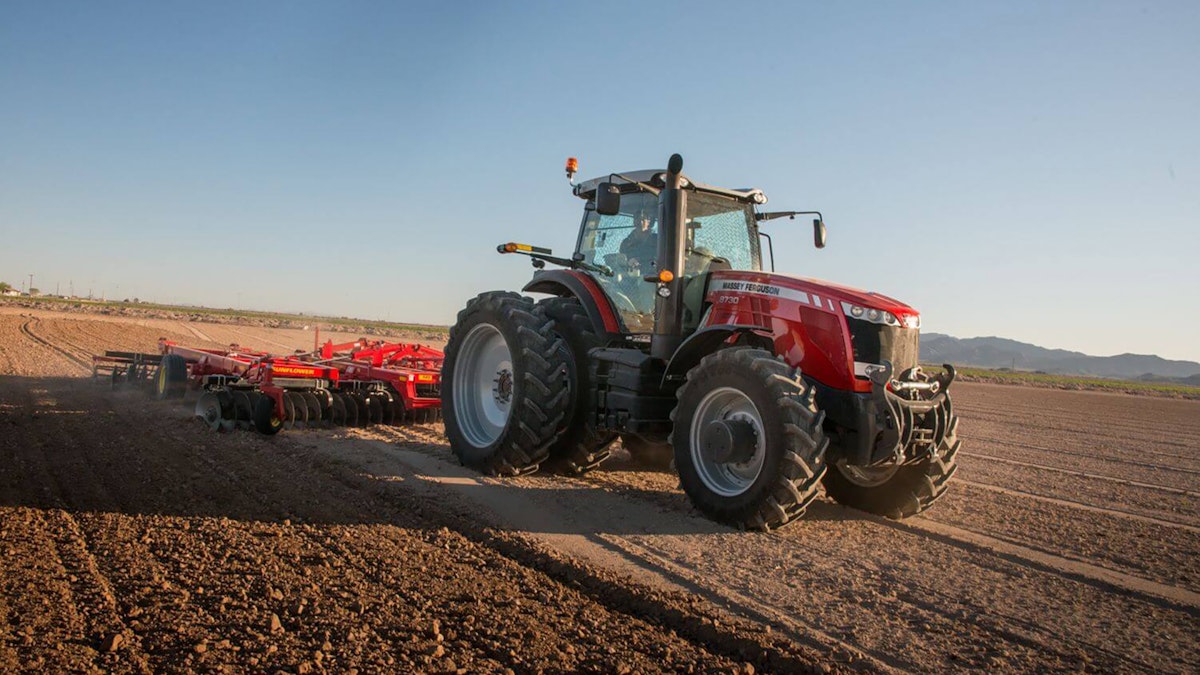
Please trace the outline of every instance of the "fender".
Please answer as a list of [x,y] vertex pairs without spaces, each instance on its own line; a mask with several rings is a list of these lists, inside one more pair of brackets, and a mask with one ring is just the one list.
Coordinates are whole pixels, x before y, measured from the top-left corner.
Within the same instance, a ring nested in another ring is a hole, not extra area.
[[543,293],[562,297],[573,296],[579,300],[597,333],[611,340],[623,336],[626,332],[611,303],[596,281],[584,273],[573,270],[540,270],[535,272],[533,279],[522,288],[523,292]]
[[705,356],[719,349],[721,344],[727,341],[733,336],[752,335],[761,339],[769,346],[771,339],[763,330],[761,326],[738,324],[725,324],[705,327],[689,336],[681,345],[669,362],[663,377],[663,384],[674,378],[681,378]]

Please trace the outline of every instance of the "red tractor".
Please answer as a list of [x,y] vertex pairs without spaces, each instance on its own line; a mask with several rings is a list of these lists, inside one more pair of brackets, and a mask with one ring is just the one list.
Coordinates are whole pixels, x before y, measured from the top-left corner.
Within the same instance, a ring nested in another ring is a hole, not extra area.
[[[825,246],[825,225],[819,212],[762,212],[767,197],[758,189],[728,189],[699,184],[682,175],[682,157],[673,155],[666,169],[615,174],[574,185],[574,194],[585,201],[583,220],[571,258],[554,257],[550,250],[522,244],[502,244],[500,252],[529,255],[537,271],[523,291],[553,296],[538,302],[514,292],[490,291],[470,300],[451,331],[443,371],[442,403],[446,432],[454,452],[464,464],[495,474],[516,475],[547,465],[578,473],[599,466],[618,436],[634,456],[670,458],[694,506],[715,520],[745,528],[772,529],[801,516],[821,489],[842,504],[894,518],[908,517],[927,508],[944,493],[956,466],[956,421],[947,391],[956,374],[949,364],[937,374],[923,372],[918,363],[919,312],[881,294],[765,270],[761,241],[767,241],[770,267],[774,267],[769,237],[759,229],[766,221],[812,214],[816,247]],[[566,172],[571,179],[578,164],[569,159]]]

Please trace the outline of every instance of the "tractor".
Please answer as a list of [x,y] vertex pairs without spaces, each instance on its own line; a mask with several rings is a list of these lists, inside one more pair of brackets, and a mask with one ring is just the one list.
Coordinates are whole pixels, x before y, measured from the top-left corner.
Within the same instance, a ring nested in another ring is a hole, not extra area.
[[[922,512],[944,493],[956,468],[957,424],[948,391],[956,373],[951,365],[927,373],[918,362],[920,315],[912,307],[883,295],[823,281],[774,272],[773,247],[765,223],[813,215],[814,246],[824,248],[827,230],[820,211],[763,211],[767,198],[759,189],[729,189],[697,183],[682,173],[683,159],[673,154],[665,169],[627,172],[576,183],[577,160],[568,159],[567,176],[585,208],[573,255],[557,258],[550,249],[519,243],[500,244],[499,253],[528,255],[536,271],[522,292],[550,296],[539,300],[514,292],[492,290],[470,300],[458,315],[446,348],[441,391],[446,434],[454,454],[466,465],[496,475],[516,475],[551,467],[573,474],[599,467],[618,437],[634,457],[672,465],[689,500],[707,517],[736,527],[769,531],[800,517],[822,490],[837,503],[896,519]],[[764,269],[764,242],[770,270]]]

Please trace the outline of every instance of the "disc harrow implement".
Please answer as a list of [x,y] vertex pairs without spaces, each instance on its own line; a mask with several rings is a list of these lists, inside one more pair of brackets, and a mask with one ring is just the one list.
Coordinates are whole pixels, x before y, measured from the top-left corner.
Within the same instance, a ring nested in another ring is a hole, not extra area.
[[181,399],[195,392],[194,416],[216,432],[246,429],[272,435],[284,429],[309,429],[346,426],[355,427],[425,423],[440,419],[440,375],[443,353],[421,345],[362,340],[339,345],[329,342],[313,352],[278,355],[231,345],[223,350],[188,347],[160,338],[158,354],[110,351],[93,358],[93,380],[117,388],[132,387],[146,390],[158,399]]

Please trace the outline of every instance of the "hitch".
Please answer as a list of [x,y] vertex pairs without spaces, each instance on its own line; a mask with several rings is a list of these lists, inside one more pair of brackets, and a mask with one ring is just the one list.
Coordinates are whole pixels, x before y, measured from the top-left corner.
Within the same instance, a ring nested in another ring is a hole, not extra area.
[[936,449],[936,434],[927,425],[928,415],[940,415],[939,410],[945,405],[947,390],[957,374],[952,364],[943,364],[943,372],[930,380],[925,378],[919,366],[908,370],[898,379],[893,379],[893,364],[885,360],[881,365],[868,369],[867,374],[872,384],[873,413],[869,413],[870,424],[866,427],[878,433],[868,435],[859,446],[856,461],[861,467],[888,463],[903,463],[920,460],[924,457],[919,451],[925,447],[930,453]]

